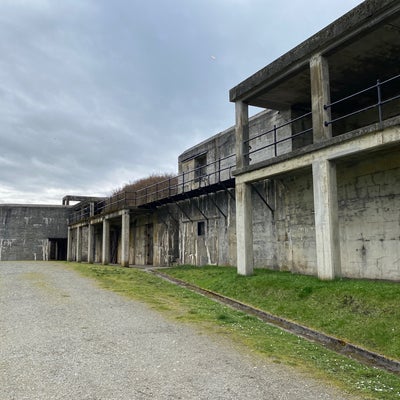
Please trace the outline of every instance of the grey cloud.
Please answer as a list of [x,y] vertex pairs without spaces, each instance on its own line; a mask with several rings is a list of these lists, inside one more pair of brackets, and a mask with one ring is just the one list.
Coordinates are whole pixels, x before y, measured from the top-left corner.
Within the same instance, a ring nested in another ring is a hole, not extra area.
[[154,172],[177,170],[177,156],[188,147],[234,124],[234,106],[228,102],[228,90],[242,80],[361,1],[288,1],[279,3],[259,0],[175,0],[171,1],[107,0],[29,0],[3,0],[0,5],[0,136],[2,142],[0,157],[0,201],[58,202],[64,194],[106,194],[127,182]]

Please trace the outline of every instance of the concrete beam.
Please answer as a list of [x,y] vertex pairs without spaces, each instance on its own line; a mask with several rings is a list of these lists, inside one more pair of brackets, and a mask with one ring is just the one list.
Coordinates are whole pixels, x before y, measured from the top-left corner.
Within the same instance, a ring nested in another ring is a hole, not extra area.
[[237,272],[241,275],[252,275],[254,267],[253,242],[252,219],[252,211],[251,184],[236,184],[236,221],[237,243]]
[[125,211],[122,215],[121,239],[121,266],[126,267],[130,266],[129,265],[129,249],[130,227],[130,219],[129,212],[130,211],[126,210]]
[[310,167],[313,162],[321,160],[336,160],[345,159],[350,156],[373,150],[378,150],[392,145],[396,145],[400,143],[400,125],[387,128],[382,131],[374,131],[361,136],[350,138],[344,141],[340,141],[341,137],[336,137],[332,139],[339,142],[292,158],[291,158],[260,168],[235,176],[236,185],[239,183],[246,183],[255,182],[261,180],[269,179],[275,176],[304,168]]
[[313,136],[314,143],[320,142],[332,137],[332,125],[325,126],[324,121],[331,121],[331,117],[330,108],[324,110],[324,105],[330,104],[330,95],[329,72],[327,59],[318,54],[311,57],[310,62],[311,95],[312,108]]
[[102,247],[102,264],[105,265],[109,264],[110,260],[110,220],[108,219],[104,219],[103,222],[103,226]]
[[340,275],[340,251],[339,230],[338,211],[337,190],[336,167],[335,163],[326,160],[317,161],[312,164],[313,178],[314,201],[315,221],[316,246],[318,277],[321,279],[330,280]]

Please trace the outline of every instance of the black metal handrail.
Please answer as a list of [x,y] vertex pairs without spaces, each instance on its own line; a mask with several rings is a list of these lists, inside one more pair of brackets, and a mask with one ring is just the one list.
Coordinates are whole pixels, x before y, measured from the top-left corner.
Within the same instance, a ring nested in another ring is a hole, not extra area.
[[[90,215],[90,207],[85,207],[73,212],[70,217],[69,224],[73,223],[87,221],[90,217],[97,216],[110,212],[121,210],[128,207],[137,207],[167,199],[179,194],[187,194],[194,190],[214,184],[219,184],[232,178],[232,170],[236,165],[234,153],[217,160],[190,170],[137,190],[123,190],[96,204],[94,215]],[[209,171],[212,166],[216,167]],[[225,161],[226,165],[222,165]]]
[[361,113],[375,108],[377,109],[377,119],[379,124],[382,125],[384,119],[383,116],[383,107],[384,105],[400,98],[400,93],[384,100],[382,100],[382,86],[383,86],[397,79],[400,79],[400,74],[382,81],[377,80],[376,84],[373,85],[340,99],[323,106],[325,110],[331,109],[334,106],[361,95],[373,90],[376,90],[376,102],[365,107],[363,107],[351,112],[332,119],[329,121],[324,121],[324,125],[327,126],[334,124],[336,122]]
[[[234,153],[227,156],[167,179],[134,191],[124,190],[106,199],[96,203],[94,211],[95,216],[129,207],[137,207],[163,200],[178,194],[184,194],[202,187],[208,186],[213,183],[219,183],[232,178],[232,169],[236,166]],[[378,121],[381,126],[384,120],[383,111],[384,105],[400,98],[400,93],[386,99],[382,99],[382,87],[395,80],[400,80],[400,74],[383,81],[378,80],[375,84],[324,106],[326,110],[346,101],[350,100],[376,89],[376,102],[367,106],[358,109],[324,122],[326,126],[354,115],[376,108]],[[243,155],[248,157],[252,154],[273,146],[275,158],[278,154],[278,145],[313,131],[312,127],[278,140],[277,136],[279,130],[311,116],[313,112],[308,112],[302,115],[266,131],[256,135],[244,141],[249,147],[249,151]],[[70,223],[88,220],[90,216],[90,207],[86,206],[73,212],[70,219]],[[272,135],[272,142],[252,150],[250,146],[250,142],[267,135]],[[224,171],[228,171],[226,176]],[[226,165],[222,166],[225,161]]]
[[[293,138],[301,136],[313,131],[311,127],[295,134],[292,134],[286,138],[281,139],[277,139],[278,130],[293,124],[298,121],[306,118],[311,116],[313,112],[308,112],[295,118],[280,125],[274,125],[272,129],[266,131],[256,135],[243,141],[248,144],[250,149],[249,151],[244,153],[244,156],[250,156],[250,155],[265,149],[272,147],[274,148],[274,156],[276,157],[278,154],[278,144],[283,143],[287,141],[291,141]],[[253,150],[251,150],[250,142],[270,134],[272,134],[273,141],[263,146],[257,148]]]

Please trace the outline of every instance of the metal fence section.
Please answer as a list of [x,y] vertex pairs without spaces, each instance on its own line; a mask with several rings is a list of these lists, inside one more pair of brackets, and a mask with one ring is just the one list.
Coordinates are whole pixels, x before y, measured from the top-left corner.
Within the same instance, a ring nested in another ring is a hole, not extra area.
[[167,203],[177,199],[187,198],[223,188],[225,183],[228,187],[232,187],[233,178],[232,171],[236,165],[235,154],[232,154],[175,176],[133,191],[126,190],[122,190],[109,197],[103,201],[97,202],[91,213],[89,204],[82,206],[77,205],[78,209],[73,211],[69,221],[70,224],[88,220],[93,217],[129,208],[141,208],[151,207]]
[[[372,101],[372,103],[364,107],[357,108],[351,112],[347,112],[332,119],[324,122],[325,126],[333,125],[338,122],[371,110],[376,110],[375,122],[379,123],[381,127],[384,120],[387,119],[384,115],[384,106],[397,100],[400,99],[400,89],[395,89],[395,84],[400,85],[400,75],[397,75],[383,81],[377,80],[376,84],[373,85],[324,106],[325,110],[329,109],[333,110],[337,106],[339,106],[350,100],[353,105],[360,103],[361,105],[363,101],[355,101],[355,99],[363,97]],[[390,83],[391,93],[387,98],[384,98],[383,93],[383,89],[388,88]],[[399,114],[399,110],[397,106],[397,110],[393,112],[393,116]]]
[[[312,128],[303,129],[298,132],[294,133],[295,131],[293,127],[295,123],[299,123],[308,119],[312,116],[312,112],[308,112],[300,116],[292,119],[280,125],[273,125],[273,128],[256,135],[244,141],[244,143],[248,145],[249,151],[243,155],[248,156],[250,161],[252,161],[251,156],[258,152],[270,149],[272,150],[271,157],[276,157],[280,155],[278,150],[280,144],[288,143],[291,151],[291,143],[293,139],[307,134],[312,132]],[[279,138],[279,134],[286,128],[286,134],[284,138]],[[258,146],[254,144],[256,141],[260,142]]]
[[[182,173],[178,175],[136,190],[122,190],[104,200],[95,202],[93,207],[87,204],[77,205],[71,216],[70,223],[87,220],[97,215],[101,215],[128,208],[150,208],[173,201],[197,196],[219,190],[229,181],[229,187],[234,187],[234,179],[231,172],[236,166],[235,153]],[[333,116],[330,121],[324,121],[325,126],[333,125],[363,113],[376,110],[376,114],[368,114],[357,120],[342,126],[343,132],[353,130],[354,126],[359,127],[378,122],[381,127],[385,119],[400,115],[400,74],[383,81],[378,80],[375,84],[324,106],[325,110],[330,109]],[[312,144],[312,127],[306,128],[312,125],[312,112],[308,112],[280,125],[273,125],[273,128],[247,139],[244,143],[248,146],[249,151],[243,155],[249,158],[262,151],[260,158],[263,160],[281,155],[280,150],[286,153],[304,145],[309,140]]]

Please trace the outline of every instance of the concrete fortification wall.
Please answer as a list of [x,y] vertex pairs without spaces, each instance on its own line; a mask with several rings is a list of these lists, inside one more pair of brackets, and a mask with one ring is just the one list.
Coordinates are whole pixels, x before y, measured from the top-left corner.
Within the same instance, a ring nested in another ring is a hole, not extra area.
[[67,220],[69,213],[69,207],[60,206],[18,205],[0,205],[0,260],[4,261],[15,260],[45,260],[52,259],[66,259]]

